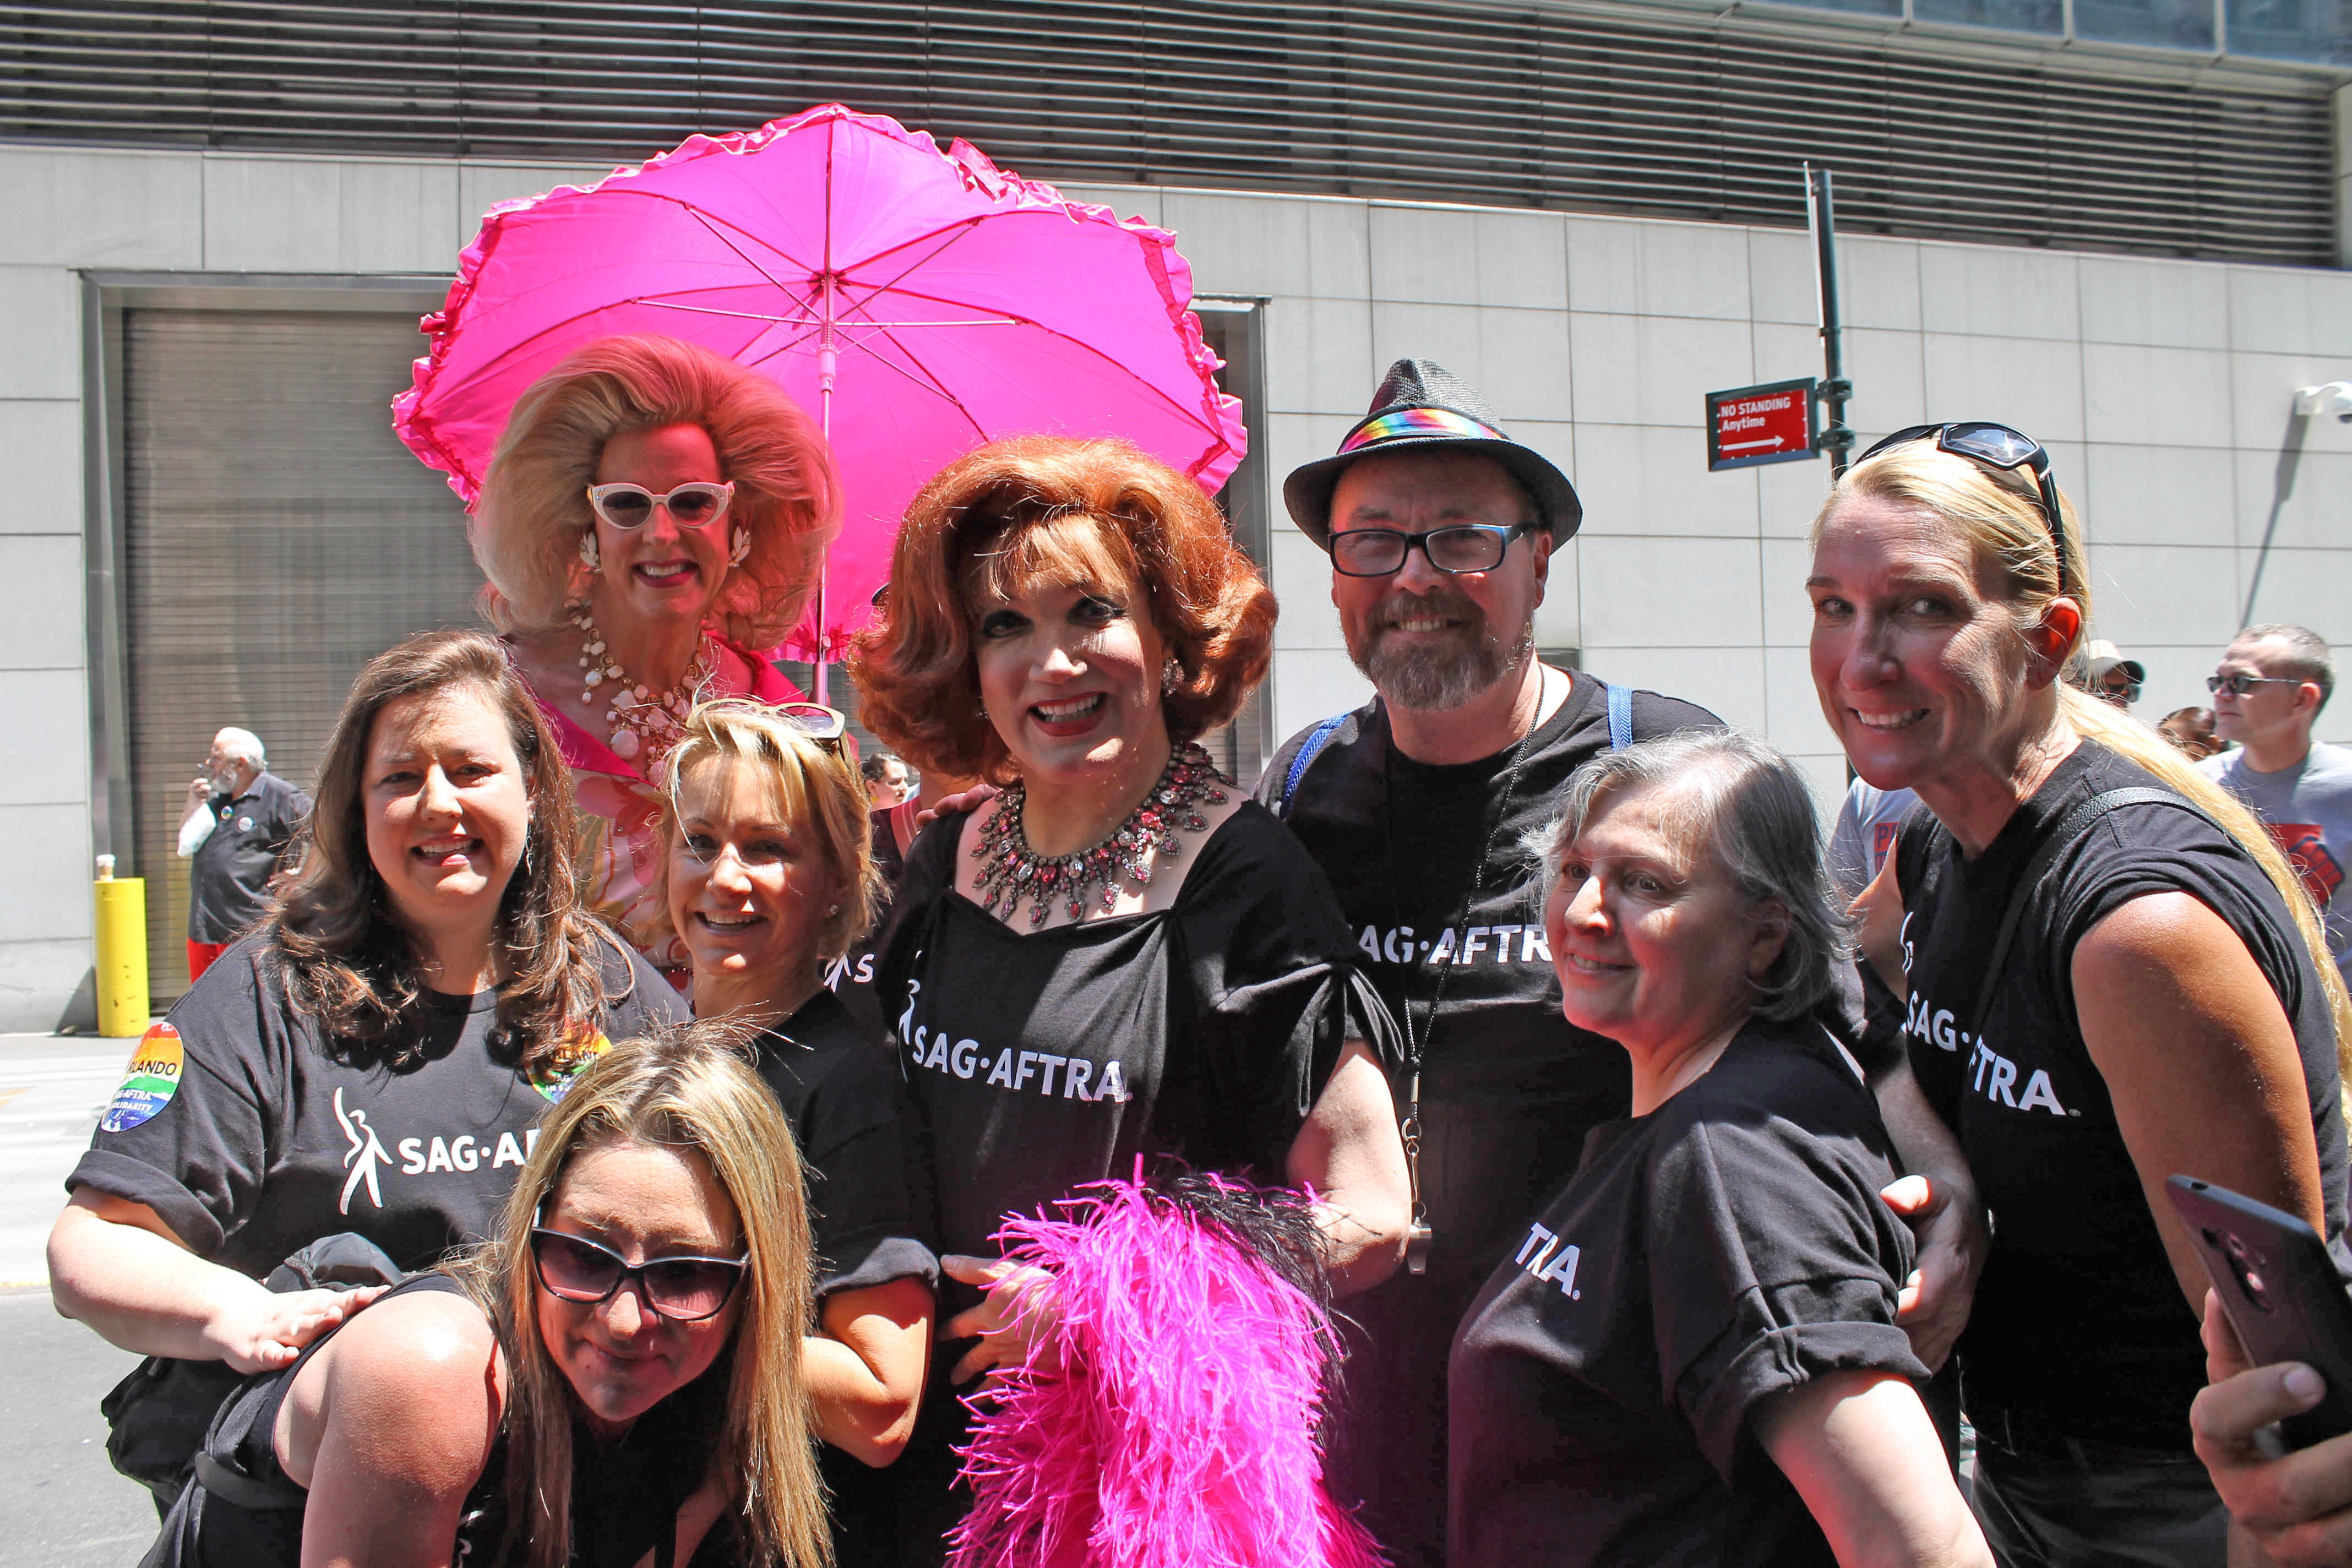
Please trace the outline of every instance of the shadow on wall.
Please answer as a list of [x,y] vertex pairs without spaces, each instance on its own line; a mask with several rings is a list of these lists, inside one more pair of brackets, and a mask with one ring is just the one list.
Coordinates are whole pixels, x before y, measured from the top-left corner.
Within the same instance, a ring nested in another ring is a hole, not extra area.
[[95,990],[95,969],[86,970],[56,1025],[55,1033],[61,1036],[93,1036],[97,1034],[99,1018]]
[[2265,528],[2239,623],[2241,626],[2255,625],[2254,609],[2273,535],[2284,504],[2291,496],[2311,416],[2299,412],[2290,412],[2286,429],[2274,469],[2273,492]]

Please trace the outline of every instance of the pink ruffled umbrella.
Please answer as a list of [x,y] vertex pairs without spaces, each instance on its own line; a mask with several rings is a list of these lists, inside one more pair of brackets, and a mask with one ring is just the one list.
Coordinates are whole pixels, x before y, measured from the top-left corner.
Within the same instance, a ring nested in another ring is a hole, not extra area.
[[394,405],[395,432],[426,464],[443,470],[470,509],[508,415],[520,394],[576,348],[607,335],[655,331],[698,342],[776,379],[798,403],[819,411],[845,482],[846,515],[816,607],[785,650],[821,664],[867,621],[902,510],[923,481],[948,461],[988,439],[1021,433],[1125,437],[1214,491],[1246,450],[1237,401],[1220,393],[1191,304],[1191,271],[1167,232],[1005,172],[960,139],[942,152],[929,135],[832,103],[744,133],[702,137],[584,189],[568,186],[494,207],[461,262],[444,310],[422,321],[432,345]]

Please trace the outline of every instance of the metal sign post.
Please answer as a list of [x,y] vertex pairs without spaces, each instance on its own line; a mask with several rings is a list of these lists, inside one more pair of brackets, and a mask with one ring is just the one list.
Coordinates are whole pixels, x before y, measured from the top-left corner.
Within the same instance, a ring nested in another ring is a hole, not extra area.
[[1815,247],[1821,334],[1823,342],[1825,375],[1818,389],[1827,418],[1816,439],[1820,448],[1830,455],[1832,482],[1843,475],[1855,435],[1844,421],[1845,405],[1853,391],[1843,370],[1842,336],[1836,268],[1834,218],[1831,170],[1805,163],[1809,223]]

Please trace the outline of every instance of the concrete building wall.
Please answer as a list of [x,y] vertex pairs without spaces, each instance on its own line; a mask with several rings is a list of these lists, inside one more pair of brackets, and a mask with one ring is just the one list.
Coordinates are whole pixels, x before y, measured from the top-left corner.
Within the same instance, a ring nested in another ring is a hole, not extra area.
[[[1394,357],[1437,358],[1483,389],[1512,432],[1570,472],[1588,505],[1583,533],[1557,556],[1538,641],[1579,648],[1595,673],[1698,700],[1803,757],[1830,801],[1843,774],[1806,670],[1803,534],[1828,479],[1823,461],[1707,474],[1701,395],[1712,389],[1819,373],[1811,248],[1800,232],[1468,208],[1129,186],[1070,192],[1175,229],[1201,294],[1264,298],[1268,482],[1335,447]],[[2352,426],[2292,417],[2294,387],[2352,376],[2352,274],[1849,237],[1843,248],[1853,422],[1864,438],[1929,416],[2000,418],[2042,438],[2088,525],[2099,634],[2147,664],[2147,717],[2195,701],[2260,573],[2256,618],[2296,620],[2352,644]],[[603,174],[599,168],[14,148],[0,158],[0,428],[14,481],[0,490],[0,577],[15,593],[0,627],[0,673],[17,695],[0,733],[0,833],[15,847],[12,897],[0,906],[0,1029],[53,1026],[89,965],[91,756],[85,571],[84,270],[331,275],[446,273],[492,202]],[[1325,562],[1276,503],[1272,571],[1284,608],[1276,670],[1276,726],[1285,734],[1365,696],[1339,637]],[[2350,702],[2327,714],[2322,735],[2352,741]]]

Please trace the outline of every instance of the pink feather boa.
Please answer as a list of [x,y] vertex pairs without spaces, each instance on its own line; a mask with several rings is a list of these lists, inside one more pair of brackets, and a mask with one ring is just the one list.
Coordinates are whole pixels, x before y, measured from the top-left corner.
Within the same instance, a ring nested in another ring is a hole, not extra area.
[[1108,1182],[1066,1207],[1069,1219],[1010,1218],[998,1237],[1009,1258],[1052,1272],[1062,1364],[1015,1371],[996,1400],[980,1400],[963,1468],[975,1505],[953,1533],[950,1568],[1384,1568],[1386,1560],[1367,1531],[1327,1494],[1314,1431],[1321,1399],[1319,1374],[1331,1325],[1320,1307],[1214,1226],[1168,1197],[1129,1182]]

